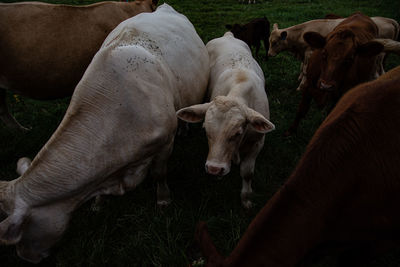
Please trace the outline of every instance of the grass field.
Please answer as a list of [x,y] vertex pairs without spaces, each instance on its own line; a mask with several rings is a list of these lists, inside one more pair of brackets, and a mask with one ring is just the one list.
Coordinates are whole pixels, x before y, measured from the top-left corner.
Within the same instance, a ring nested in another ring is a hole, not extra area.
[[[300,98],[300,93],[295,91],[300,63],[291,54],[283,53],[266,61],[258,60],[265,74],[267,92],[270,103],[271,121],[277,126],[276,130],[267,135],[265,145],[257,160],[254,185],[254,211],[247,213],[241,208],[240,197],[241,181],[237,167],[233,167],[231,173],[219,181],[205,174],[204,165],[207,154],[207,141],[200,125],[193,126],[189,136],[176,139],[174,151],[169,161],[168,183],[173,195],[173,203],[161,214],[155,206],[155,183],[149,179],[136,189],[121,197],[108,197],[99,212],[91,212],[89,201],[73,214],[70,226],[62,239],[53,250],[51,256],[37,266],[187,266],[191,259],[187,255],[193,239],[194,228],[199,219],[207,222],[216,245],[224,255],[229,255],[257,212],[285,181],[295,166],[311,137],[326,115],[313,106],[296,135],[285,139],[282,135],[294,118]],[[370,16],[381,16],[393,18],[400,22],[400,2],[390,0],[360,1],[338,0],[260,0],[254,5],[239,4],[237,0],[168,0],[169,4],[189,18],[204,42],[220,36],[225,32],[225,24],[240,23],[265,15],[271,23],[277,22],[282,28],[313,19],[321,18],[328,13],[335,13],[346,17],[355,11],[361,11]],[[22,156],[34,157],[59,124],[68,105],[69,99],[40,102],[8,94],[9,108],[20,123],[32,127],[31,131],[24,133],[12,131],[0,124],[0,179],[9,180],[16,178],[15,168],[17,160]],[[8,247],[0,246],[0,267],[29,265],[17,257],[14,246]],[[368,266],[400,266],[400,250],[377,259]],[[337,256],[329,255],[309,266],[335,266]],[[400,64],[400,57],[391,55],[386,63],[386,71]],[[86,4],[93,1],[51,1],[55,3]],[[262,49],[260,54],[263,58],[266,51]]]

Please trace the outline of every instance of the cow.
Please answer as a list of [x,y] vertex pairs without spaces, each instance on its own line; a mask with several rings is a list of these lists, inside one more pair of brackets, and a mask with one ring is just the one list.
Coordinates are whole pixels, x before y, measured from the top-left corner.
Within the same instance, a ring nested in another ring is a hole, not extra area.
[[142,13],[119,24],[107,37],[78,84],[62,122],[22,175],[13,181],[0,181],[0,207],[5,216],[0,223],[0,242],[10,245],[16,244],[18,255],[25,260],[36,263],[46,256],[53,245],[61,236],[65,230],[70,219],[71,213],[86,201],[96,196],[106,194],[121,195],[139,185],[148,173],[157,181],[157,203],[161,208],[170,202],[170,195],[166,180],[166,169],[167,159],[171,153],[177,125],[176,110],[202,101],[206,92],[209,75],[209,57],[204,44],[187,18],[177,12],[167,4],[163,4],[152,13]]
[[210,56],[210,73],[209,90],[210,102],[191,106],[181,109],[176,113],[178,118],[187,122],[194,123],[204,121],[204,126],[208,140],[209,150],[205,166],[206,172],[212,175],[221,176],[227,175],[230,171],[232,161],[236,164],[240,164],[240,175],[242,179],[241,201],[245,209],[249,209],[253,206],[250,197],[252,190],[251,184],[254,173],[255,160],[263,146],[266,133],[272,131],[275,127],[269,120],[269,107],[268,100],[265,90],[265,82],[263,72],[251,55],[249,47],[242,41],[234,37],[230,31],[223,36],[209,41],[206,46]]
[[[247,23],[242,25],[238,24],[231,25],[227,24],[225,27],[233,33],[234,37],[239,39],[245,42],[250,48],[255,47],[256,49],[256,57],[258,57],[259,50],[261,45],[261,40],[263,40],[264,46],[267,54],[268,53],[269,45],[268,39],[270,34],[270,24],[267,18],[265,16],[262,18],[258,18],[254,19]],[[265,58],[268,59],[267,55]]]
[[10,90],[17,94],[39,100],[48,100],[71,96],[74,90],[92,59],[109,33],[122,21],[143,12],[151,12],[155,10],[158,0],[137,0],[133,2],[102,2],[84,6],[74,6],[33,2],[27,2],[0,4],[0,72],[0,118],[8,127],[23,130],[28,130],[19,124],[9,112],[6,102],[6,90]]
[[400,203],[400,166],[398,160],[400,149],[400,82],[400,66],[373,81],[361,84],[344,95],[313,136],[297,166],[286,182],[268,201],[252,221],[230,256],[226,258],[219,254],[211,239],[205,222],[200,222],[197,227],[195,238],[207,260],[207,266],[255,266],[286,267],[299,266],[323,247],[342,248],[346,246],[357,249],[370,247],[372,252],[377,253],[386,246],[390,247],[391,243],[399,244],[400,237],[399,233],[400,217],[398,210]]
[[[270,35],[268,56],[272,57],[283,51],[289,51],[293,53],[296,58],[302,62],[298,79],[300,83],[296,90],[303,90],[306,85],[306,78],[308,61],[312,52],[312,50],[303,38],[304,33],[310,31],[317,32],[324,37],[328,35],[339,23],[343,22],[344,18],[337,18],[338,16],[329,14],[325,17],[335,19],[323,19],[313,20],[279,30],[277,22],[274,25]],[[379,31],[378,34],[379,38],[384,38],[397,40],[399,33],[399,24],[393,19],[382,17],[372,17],[372,19],[378,27]],[[383,54],[378,63],[380,67],[378,71],[379,76],[384,73],[382,62],[383,58]]]
[[381,43],[374,41],[378,34],[378,29],[375,23],[368,17],[360,13],[355,14],[344,20],[326,37],[316,32],[307,32],[303,34],[305,41],[314,49],[318,49],[311,55],[307,69],[307,86],[303,89],[301,101],[294,121],[284,135],[288,136],[295,133],[300,121],[307,114],[313,96],[317,103],[319,108],[323,108],[328,103],[336,103],[343,93],[360,83],[374,79],[377,68],[376,64],[376,58],[378,54],[382,52],[384,47]]

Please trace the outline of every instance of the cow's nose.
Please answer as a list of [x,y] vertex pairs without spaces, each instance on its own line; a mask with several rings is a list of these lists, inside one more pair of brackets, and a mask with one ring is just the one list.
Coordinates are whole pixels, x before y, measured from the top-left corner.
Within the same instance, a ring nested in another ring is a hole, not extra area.
[[223,175],[223,174],[225,170],[223,167],[215,166],[206,164],[205,166],[206,172],[212,175],[220,176]]

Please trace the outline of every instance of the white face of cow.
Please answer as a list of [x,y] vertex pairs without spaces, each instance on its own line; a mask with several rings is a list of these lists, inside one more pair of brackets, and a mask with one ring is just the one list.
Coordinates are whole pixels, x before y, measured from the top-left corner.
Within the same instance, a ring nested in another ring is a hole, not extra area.
[[205,166],[207,173],[220,176],[226,175],[230,170],[231,162],[235,153],[237,153],[241,142],[247,127],[247,123],[246,116],[239,105],[235,102],[227,101],[221,101],[221,98],[217,98],[212,103],[206,112],[205,119],[203,126],[205,129],[207,135],[209,147],[209,152]]
[[178,118],[188,122],[201,122],[204,118],[204,126],[207,135],[209,147],[209,151],[205,167],[207,172],[213,175],[222,176],[229,173],[232,160],[239,151],[240,145],[249,127],[255,131],[262,133],[266,133],[274,129],[274,125],[270,122],[262,115],[254,110],[249,108],[245,105],[238,102],[234,99],[224,96],[218,96],[212,102],[193,106],[182,109],[177,112]]
[[57,205],[54,206],[35,209],[32,212],[30,218],[26,218],[27,222],[23,227],[20,241],[16,245],[18,256],[32,263],[38,263],[49,255],[50,248],[60,239],[66,228],[69,221],[69,214],[65,213],[63,208],[61,208]]

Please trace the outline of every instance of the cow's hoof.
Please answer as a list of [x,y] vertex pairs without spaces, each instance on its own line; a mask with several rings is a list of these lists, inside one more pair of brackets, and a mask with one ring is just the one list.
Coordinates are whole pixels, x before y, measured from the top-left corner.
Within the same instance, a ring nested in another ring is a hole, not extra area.
[[170,199],[166,200],[161,200],[157,201],[157,207],[162,210],[166,208],[170,205],[171,201]]
[[251,210],[253,207],[253,203],[249,200],[246,200],[242,201],[243,208],[246,210]]

